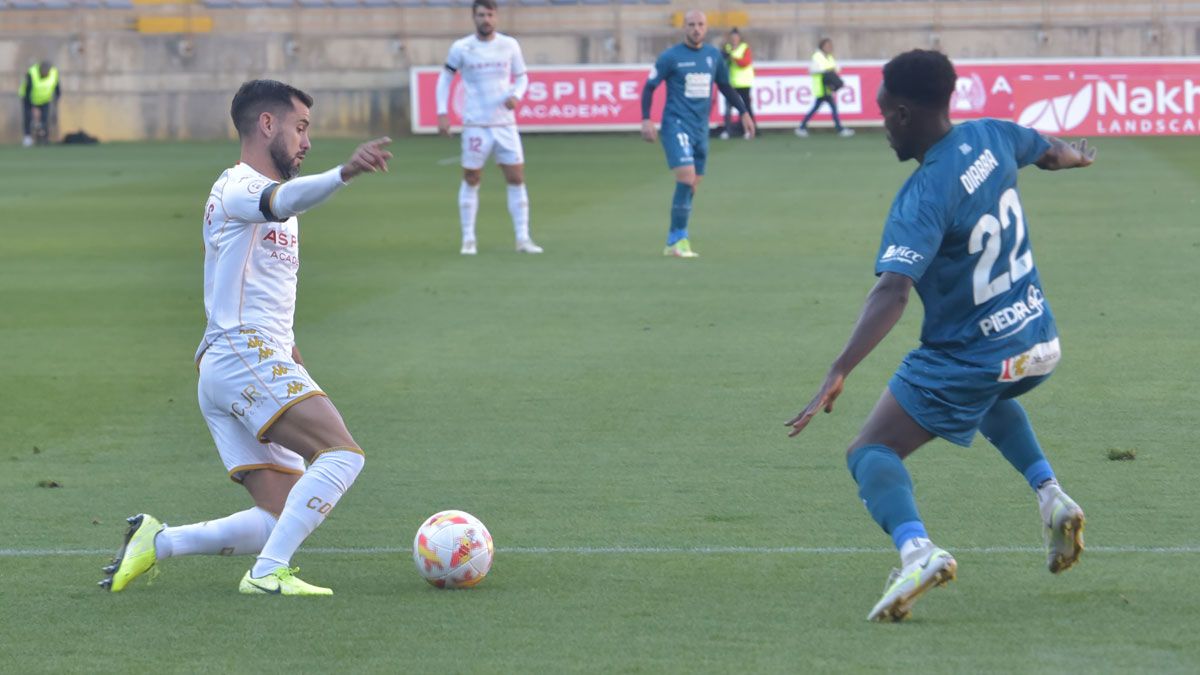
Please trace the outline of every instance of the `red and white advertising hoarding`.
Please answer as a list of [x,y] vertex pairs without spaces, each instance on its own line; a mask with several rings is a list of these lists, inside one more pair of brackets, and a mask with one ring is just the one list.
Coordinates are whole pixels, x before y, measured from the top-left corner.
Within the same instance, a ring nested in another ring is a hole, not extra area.
[[[989,117],[1013,120],[1047,133],[1074,136],[1132,135],[1200,135],[1200,58],[1142,59],[964,60],[954,62],[959,78],[951,103],[952,118],[960,120]],[[650,65],[616,65],[608,66],[530,66],[530,89],[517,109],[518,126],[524,131],[561,132],[636,130],[641,126],[640,96]],[[807,62],[765,62],[756,65],[756,78],[752,96],[757,119],[763,128],[796,126],[813,104],[812,81]],[[843,88],[836,93],[841,121],[848,126],[878,126],[883,124],[874,98],[882,80],[882,61],[849,61],[842,65]],[[411,73],[412,128],[415,134],[436,132],[436,82],[440,67],[414,68]],[[458,127],[464,92],[457,77],[451,95],[451,123]],[[660,85],[655,95],[652,119],[659,120],[666,89]],[[822,106],[811,124],[825,127],[832,123],[828,106]],[[713,124],[720,123],[723,102],[718,94],[712,112]]]

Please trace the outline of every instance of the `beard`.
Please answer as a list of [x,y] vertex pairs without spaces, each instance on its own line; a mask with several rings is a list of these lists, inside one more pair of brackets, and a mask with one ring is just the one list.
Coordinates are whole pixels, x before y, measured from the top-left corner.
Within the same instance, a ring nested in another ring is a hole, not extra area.
[[297,176],[300,170],[300,163],[296,161],[296,157],[289,155],[283,143],[281,138],[276,138],[268,147],[269,152],[273,163],[283,181],[289,180]]

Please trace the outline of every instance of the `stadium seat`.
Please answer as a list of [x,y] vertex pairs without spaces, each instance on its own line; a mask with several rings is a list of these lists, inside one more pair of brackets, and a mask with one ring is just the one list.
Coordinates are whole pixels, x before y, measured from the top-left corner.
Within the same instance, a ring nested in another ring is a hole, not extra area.
[[232,0],[204,0],[204,5],[207,7],[222,9],[223,8],[229,8],[233,6]]
[[572,5],[579,4],[579,0],[550,0],[550,4],[555,5]]
[[266,0],[265,4],[269,7],[276,8],[292,8],[296,3],[292,0]]
[[15,9],[39,9],[40,7],[37,0],[9,0],[10,6]]
[[302,7],[313,8],[318,8],[326,6],[325,0],[298,0],[298,4]]
[[612,4],[615,0],[582,0],[582,4],[589,5],[603,5]]
[[132,0],[103,0],[103,6],[112,9],[132,9],[133,5]]
[[525,6],[545,6],[549,4],[549,0],[518,0],[518,4]]
[[351,8],[360,7],[361,5],[358,0],[330,0],[330,5],[336,8]]

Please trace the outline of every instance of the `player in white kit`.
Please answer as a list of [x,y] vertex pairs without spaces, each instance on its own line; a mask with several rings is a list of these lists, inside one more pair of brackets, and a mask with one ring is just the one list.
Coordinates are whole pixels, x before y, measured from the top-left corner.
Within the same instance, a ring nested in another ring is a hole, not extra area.
[[449,108],[451,86],[455,73],[460,74],[465,92],[462,139],[462,156],[463,178],[458,197],[462,235],[462,255],[475,255],[477,251],[475,228],[482,168],[492,153],[506,178],[508,207],[514,226],[517,253],[542,253],[543,249],[533,242],[529,233],[529,207],[523,172],[524,158],[514,110],[529,86],[526,68],[518,42],[512,37],[496,32],[496,0],[475,0],[472,9],[476,32],[453,43],[438,80],[436,93],[439,133],[448,136],[450,131]]
[[306,371],[294,341],[293,325],[299,257],[298,214],[322,203],[357,175],[387,169],[389,138],[378,139],[359,146],[346,163],[317,175],[294,179],[309,148],[310,95],[280,82],[259,79],[243,84],[233,99],[231,114],[241,140],[241,160],[218,177],[206,202],[203,220],[206,331],[195,356],[199,373],[198,395],[201,409],[230,478],[247,488],[256,506],[216,520],[170,528],[146,513],[131,517],[126,540],[99,585],[116,593],[164,558],[192,554],[257,554],[257,560],[241,581],[238,591],[249,594],[288,595],[331,595],[333,591],[302,582],[288,565],[293,554],[336,504],[363,468],[363,455],[333,404]]

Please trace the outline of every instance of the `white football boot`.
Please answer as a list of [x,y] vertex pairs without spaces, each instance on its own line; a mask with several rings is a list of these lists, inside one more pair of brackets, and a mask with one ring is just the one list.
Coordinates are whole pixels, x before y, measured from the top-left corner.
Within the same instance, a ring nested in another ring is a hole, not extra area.
[[464,240],[460,252],[461,255],[468,255],[473,256],[477,254],[476,240]]
[[527,239],[516,242],[516,252],[520,253],[537,254],[543,253],[543,248],[534,243],[532,239]]
[[957,563],[951,554],[929,542],[910,563],[899,569],[893,569],[887,581],[883,597],[873,608],[866,618],[870,621],[900,621],[909,617],[912,606],[923,593],[935,586],[943,586],[956,578]]
[[1044,539],[1048,556],[1047,563],[1049,571],[1056,574],[1066,570],[1073,566],[1079,559],[1084,547],[1083,533],[1085,524],[1085,515],[1081,508],[1055,483],[1046,484],[1038,490],[1039,505],[1044,527]]

